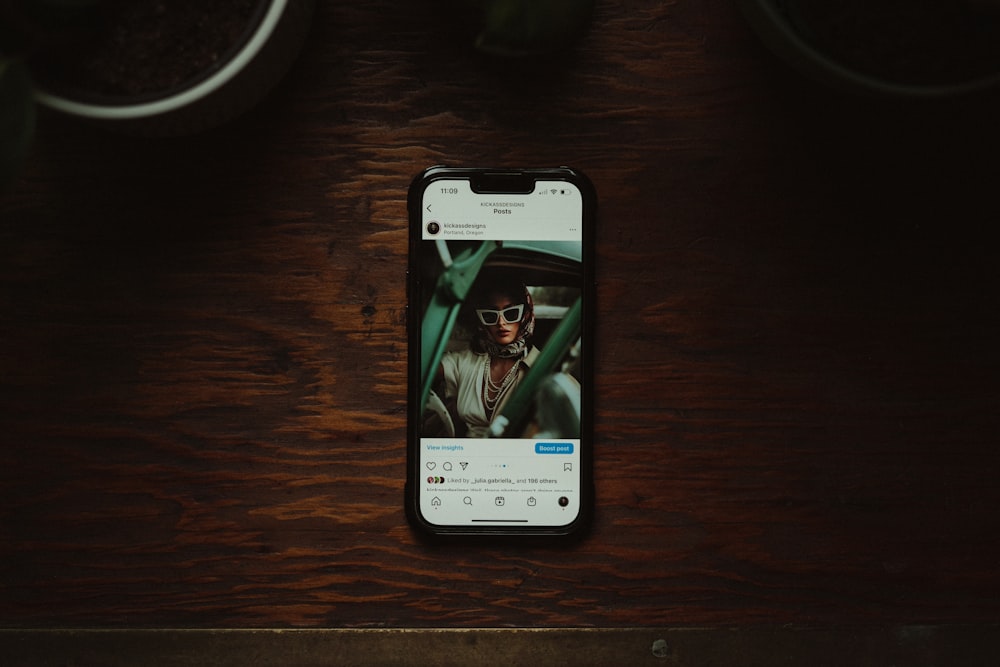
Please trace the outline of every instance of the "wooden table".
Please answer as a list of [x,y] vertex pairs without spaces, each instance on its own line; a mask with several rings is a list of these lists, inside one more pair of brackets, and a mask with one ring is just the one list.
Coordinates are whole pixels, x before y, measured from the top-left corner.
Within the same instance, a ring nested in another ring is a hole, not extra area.
[[[593,26],[575,51],[563,57],[520,64],[477,57],[440,2],[321,3],[309,44],[282,86],[253,112],[208,135],[167,141],[115,136],[48,113],[23,176],[0,199],[0,620],[9,643],[35,629],[364,628],[892,628],[972,626],[994,638],[1000,610],[1000,303],[996,238],[1000,96],[931,103],[895,102],[853,98],[807,82],[764,50],[729,0],[599,3]],[[433,165],[571,165],[588,173],[599,190],[596,457],[597,510],[592,532],[579,544],[432,545],[419,540],[404,520],[406,187],[419,169]]]

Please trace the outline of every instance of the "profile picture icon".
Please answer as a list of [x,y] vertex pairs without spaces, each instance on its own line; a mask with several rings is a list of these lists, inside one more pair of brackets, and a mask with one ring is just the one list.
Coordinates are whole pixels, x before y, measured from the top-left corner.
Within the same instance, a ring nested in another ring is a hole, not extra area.
[[432,221],[427,224],[427,232],[431,235],[437,235],[441,231],[441,227],[439,223],[435,221]]

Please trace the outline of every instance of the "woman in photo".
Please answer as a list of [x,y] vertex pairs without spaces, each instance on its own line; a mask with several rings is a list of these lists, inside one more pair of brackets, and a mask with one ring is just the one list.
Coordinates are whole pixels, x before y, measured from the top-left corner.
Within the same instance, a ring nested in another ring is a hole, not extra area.
[[437,380],[444,382],[444,400],[458,416],[457,434],[462,435],[461,431],[464,424],[466,437],[488,437],[490,424],[500,414],[507,399],[514,391],[540,352],[530,343],[535,327],[535,314],[531,296],[526,287],[519,283],[495,283],[481,290],[469,301],[473,305],[476,325],[473,338],[468,349],[444,354],[440,363]]

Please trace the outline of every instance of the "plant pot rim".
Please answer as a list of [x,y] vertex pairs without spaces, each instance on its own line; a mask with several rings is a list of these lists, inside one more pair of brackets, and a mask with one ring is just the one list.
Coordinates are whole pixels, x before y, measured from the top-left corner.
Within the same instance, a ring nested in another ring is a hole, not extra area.
[[260,52],[272,36],[290,0],[268,0],[268,6],[256,29],[228,62],[207,77],[185,88],[167,93],[163,97],[137,103],[97,103],[80,101],[37,87],[34,94],[37,102],[55,110],[74,115],[99,120],[123,120],[148,118],[169,113],[193,104],[209,96],[234,79]]
[[805,74],[839,88],[887,97],[908,98],[942,98],[984,91],[1000,86],[1000,73],[959,82],[942,84],[915,84],[896,82],[867,74],[845,66],[817,49],[800,35],[777,7],[775,0],[736,0],[747,20],[760,38],[768,48]]

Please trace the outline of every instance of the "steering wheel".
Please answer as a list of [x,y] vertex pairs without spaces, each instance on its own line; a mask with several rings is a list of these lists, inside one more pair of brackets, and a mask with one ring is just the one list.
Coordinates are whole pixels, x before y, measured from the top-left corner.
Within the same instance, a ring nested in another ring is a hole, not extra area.
[[[424,412],[423,416],[424,434],[434,437],[455,437],[455,427],[451,416],[444,403],[433,390],[430,390]],[[443,432],[430,434],[427,430],[436,430],[430,427],[429,421]],[[435,417],[439,423],[433,424]]]

